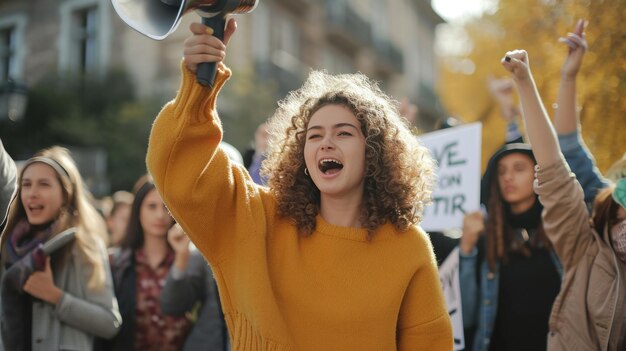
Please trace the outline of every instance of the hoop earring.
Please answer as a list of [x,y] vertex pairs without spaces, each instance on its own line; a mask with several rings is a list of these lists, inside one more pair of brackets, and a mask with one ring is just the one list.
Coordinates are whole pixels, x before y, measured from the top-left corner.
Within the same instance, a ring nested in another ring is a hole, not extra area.
[[305,175],[309,176],[309,173],[307,168],[305,166],[304,171]]

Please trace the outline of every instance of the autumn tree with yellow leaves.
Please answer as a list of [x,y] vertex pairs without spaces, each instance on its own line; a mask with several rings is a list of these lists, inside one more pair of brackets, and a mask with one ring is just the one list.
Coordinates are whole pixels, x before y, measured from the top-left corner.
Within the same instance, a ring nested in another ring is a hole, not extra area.
[[[442,57],[440,96],[449,114],[461,117],[465,122],[483,121],[483,166],[490,156],[504,141],[506,127],[499,110],[488,92],[486,83],[489,76],[503,77],[507,75],[499,61],[507,50],[524,49],[528,51],[532,70],[539,90],[549,114],[554,115],[551,107],[556,100],[560,76],[560,69],[568,48],[557,39],[572,31],[578,18],[583,18],[589,22],[585,31],[589,48],[578,76],[577,92],[583,138],[596,159],[599,167],[603,172],[626,152],[626,25],[622,22],[626,16],[625,0],[500,0],[496,11],[465,23],[464,29],[472,49],[465,55],[453,57]],[[458,69],[460,64],[467,69]]]

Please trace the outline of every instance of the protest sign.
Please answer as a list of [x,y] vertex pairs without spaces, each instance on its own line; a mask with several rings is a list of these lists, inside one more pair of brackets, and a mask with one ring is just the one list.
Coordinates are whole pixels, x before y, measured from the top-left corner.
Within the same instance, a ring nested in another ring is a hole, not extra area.
[[462,312],[462,308],[459,275],[459,248],[457,247],[450,253],[439,269],[439,274],[448,311],[452,323],[454,342],[454,350],[463,350],[465,347]]
[[481,123],[473,123],[426,134],[417,138],[430,150],[438,165],[437,182],[432,198],[432,203],[424,209],[424,219],[420,225],[427,231],[441,231],[449,229],[462,227],[463,218],[465,214],[480,209],[480,177],[481,155],[481,137],[482,127]]

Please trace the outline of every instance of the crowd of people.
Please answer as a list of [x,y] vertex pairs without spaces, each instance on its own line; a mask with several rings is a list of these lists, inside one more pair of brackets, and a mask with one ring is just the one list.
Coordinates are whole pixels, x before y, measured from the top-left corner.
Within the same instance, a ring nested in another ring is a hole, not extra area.
[[[567,47],[553,122],[549,119],[534,82],[528,53],[523,50],[508,51],[500,62],[511,78],[489,80],[488,87],[507,122],[506,143],[490,157],[480,186],[484,210],[465,214],[460,240],[422,230],[419,225],[433,188],[436,166],[427,149],[419,143],[395,102],[364,74],[331,75],[314,70],[302,87],[282,100],[273,116],[256,130],[254,148],[243,154],[221,141],[223,132],[217,111],[217,95],[232,73],[222,62],[237,23],[230,20],[222,42],[198,22],[190,25],[191,36],[185,41],[181,86],[176,97],[161,110],[153,126],[147,152],[148,173],[138,179],[132,192],[119,191],[99,203],[98,211],[68,150],[57,146],[39,151],[18,170],[0,142],[0,272],[1,350],[451,350],[455,341],[436,266],[457,246],[459,250],[459,274],[466,350],[626,350],[626,154],[603,177],[582,140],[576,100],[576,79],[587,48],[583,20],[561,42]],[[213,87],[199,85],[194,76],[199,63],[217,62],[217,75]],[[521,115],[527,138],[522,137],[517,121]]]

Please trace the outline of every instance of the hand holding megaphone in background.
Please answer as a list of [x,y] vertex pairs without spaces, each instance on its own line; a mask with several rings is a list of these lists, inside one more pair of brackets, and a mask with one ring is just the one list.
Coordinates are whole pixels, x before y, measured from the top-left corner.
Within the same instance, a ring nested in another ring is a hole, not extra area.
[[235,19],[230,19],[227,23],[224,33],[224,38],[223,42],[212,34],[213,30],[205,25],[200,23],[192,23],[189,28],[192,35],[185,40],[184,45],[184,61],[186,66],[191,72],[196,73],[200,64],[209,62],[214,63],[220,62],[225,58],[226,52],[226,46],[236,29],[237,25]]

